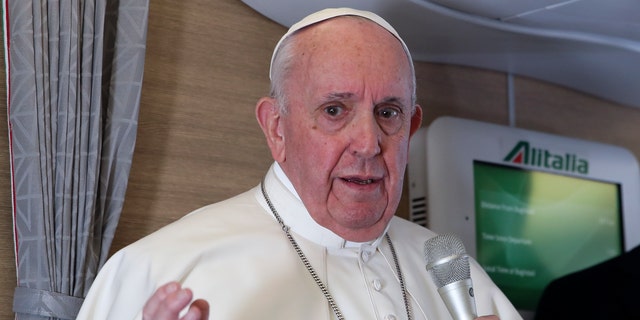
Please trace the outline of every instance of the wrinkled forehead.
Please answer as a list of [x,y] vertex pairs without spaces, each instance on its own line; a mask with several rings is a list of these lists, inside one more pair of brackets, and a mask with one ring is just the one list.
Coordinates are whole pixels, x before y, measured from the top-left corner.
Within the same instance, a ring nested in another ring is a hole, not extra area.
[[412,59],[409,50],[405,43],[393,27],[389,23],[379,16],[371,12],[347,8],[331,8],[319,11],[309,15],[293,25],[290,28],[281,38],[274,49],[271,60],[271,63],[269,75],[270,79],[273,80],[273,65],[276,57],[284,41],[290,36],[300,30],[323,21],[342,16],[356,16],[368,19],[385,29],[395,37],[400,42],[412,68],[413,68]]

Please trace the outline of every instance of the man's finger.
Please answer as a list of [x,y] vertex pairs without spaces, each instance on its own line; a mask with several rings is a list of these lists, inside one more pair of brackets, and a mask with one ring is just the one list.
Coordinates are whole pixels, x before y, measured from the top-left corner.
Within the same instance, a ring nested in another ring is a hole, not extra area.
[[161,305],[168,295],[180,289],[180,285],[176,282],[170,282],[158,288],[150,298],[146,301],[143,311],[143,319],[152,319],[152,317],[158,310]]
[[188,305],[192,298],[192,292],[188,289],[181,289],[180,283],[174,282],[170,282],[158,288],[144,306],[143,313],[143,319],[148,320],[178,320],[179,312]]
[[185,315],[184,320],[207,320],[209,317],[209,306],[208,302],[202,299],[199,299],[194,301],[191,305],[187,314]]

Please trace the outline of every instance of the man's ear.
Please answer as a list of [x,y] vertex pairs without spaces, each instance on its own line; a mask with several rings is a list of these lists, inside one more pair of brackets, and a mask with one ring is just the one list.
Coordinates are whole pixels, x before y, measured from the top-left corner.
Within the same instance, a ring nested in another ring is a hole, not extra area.
[[422,116],[422,109],[420,105],[416,105],[413,113],[411,119],[410,136],[412,136],[421,126],[423,114]]
[[282,126],[282,116],[280,112],[280,109],[275,99],[270,97],[263,97],[257,102],[256,109],[256,118],[264,134],[274,160],[280,163],[285,161],[285,139]]

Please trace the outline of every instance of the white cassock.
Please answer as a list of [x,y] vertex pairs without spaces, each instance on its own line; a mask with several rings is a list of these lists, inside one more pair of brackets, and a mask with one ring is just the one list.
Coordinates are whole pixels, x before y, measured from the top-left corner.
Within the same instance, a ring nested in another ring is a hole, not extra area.
[[[210,319],[319,319],[336,319],[325,297],[306,269],[271,212],[258,186],[233,198],[204,207],[117,252],[102,269],[93,284],[77,319],[141,319],[141,311],[146,301],[158,287],[170,281],[179,281],[184,286],[192,289],[195,297],[210,301]],[[345,318],[349,320],[376,319],[407,319],[405,305],[390,248],[384,237],[368,243],[350,243],[315,222],[290,187],[290,183],[276,163],[265,176],[266,191],[274,206],[322,281],[327,287]],[[406,286],[413,319],[450,320],[450,316],[426,270],[423,249],[424,242],[436,234],[418,225],[394,216],[387,230],[395,249]],[[471,270],[478,315],[497,314],[503,320],[521,319],[517,311],[476,262],[471,260]]]

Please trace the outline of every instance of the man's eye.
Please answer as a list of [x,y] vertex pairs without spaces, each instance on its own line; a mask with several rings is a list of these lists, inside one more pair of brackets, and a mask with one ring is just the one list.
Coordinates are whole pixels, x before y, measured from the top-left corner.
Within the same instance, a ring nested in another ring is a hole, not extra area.
[[376,116],[378,120],[378,123],[383,131],[387,134],[391,135],[396,133],[402,127],[404,118],[402,110],[400,108],[393,106],[383,106],[376,110]]
[[391,108],[385,108],[378,111],[378,114],[380,117],[388,119],[396,117],[399,115],[399,111]]
[[338,106],[332,105],[334,106],[329,106],[324,109],[327,114],[332,116],[336,116],[341,114],[342,112],[342,108]]

